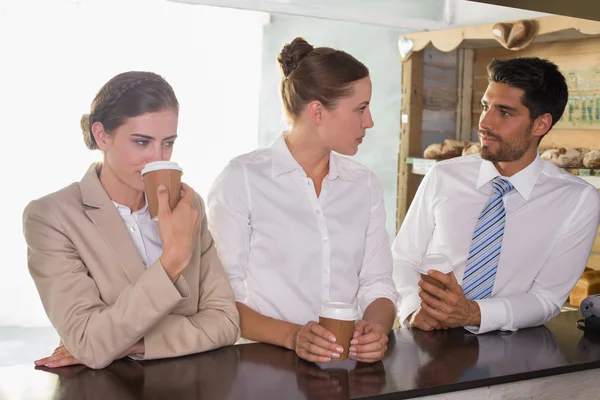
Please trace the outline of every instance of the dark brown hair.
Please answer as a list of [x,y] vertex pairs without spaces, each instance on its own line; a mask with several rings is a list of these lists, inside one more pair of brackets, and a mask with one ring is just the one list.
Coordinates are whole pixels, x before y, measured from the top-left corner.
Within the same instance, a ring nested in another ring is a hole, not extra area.
[[277,59],[281,67],[283,75],[280,88],[282,100],[287,117],[292,121],[296,119],[308,103],[315,100],[319,101],[328,109],[333,109],[339,99],[352,95],[353,90],[352,83],[369,76],[369,70],[365,65],[346,52],[326,47],[319,47],[315,48],[302,38],[298,37],[283,47]]
[[110,133],[126,122],[127,119],[147,113],[171,109],[178,113],[179,109],[179,103],[170,84],[161,76],[151,72],[130,71],[117,75],[108,81],[97,93],[91,105],[90,113],[82,115],[80,123],[85,143],[90,150],[98,149],[97,144],[91,130],[92,125],[96,122],[102,122],[105,132]]
[[521,57],[504,60],[493,60],[487,68],[489,82],[501,83],[525,91],[521,102],[529,110],[531,121],[548,112],[552,117],[552,124],[550,129],[560,120],[566,107],[568,99],[568,89],[565,78],[559,70],[557,65],[547,60],[534,57],[528,58]]

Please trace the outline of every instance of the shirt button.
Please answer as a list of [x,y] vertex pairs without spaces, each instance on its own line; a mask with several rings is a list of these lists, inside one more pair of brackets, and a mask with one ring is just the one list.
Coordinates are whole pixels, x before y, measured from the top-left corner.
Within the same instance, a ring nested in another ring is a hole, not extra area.
[[315,213],[318,215],[321,214],[321,210],[317,209],[316,211],[315,209]]
[[323,240],[323,242],[328,242],[328,238],[326,237],[324,237]]
[[131,232],[135,232],[136,230],[137,229],[133,226],[130,228]]

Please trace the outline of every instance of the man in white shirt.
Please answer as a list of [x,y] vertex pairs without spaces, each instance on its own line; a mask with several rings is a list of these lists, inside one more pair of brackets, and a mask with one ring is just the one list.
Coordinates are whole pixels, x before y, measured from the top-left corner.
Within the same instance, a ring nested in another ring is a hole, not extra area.
[[[595,187],[538,157],[538,145],[542,138],[561,117],[567,103],[568,91],[564,78],[554,63],[536,58],[517,58],[506,60],[494,60],[488,67],[489,84],[482,100],[482,112],[479,123],[479,135],[482,147],[481,154],[457,158],[437,163],[423,179],[393,246],[394,260],[394,276],[400,295],[398,315],[403,326],[427,330],[463,327],[474,333],[483,333],[495,330],[513,330],[543,324],[558,314],[562,305],[585,268],[597,231],[600,212],[600,198]],[[417,268],[423,256],[432,253],[444,254],[450,258],[454,271],[447,275],[434,271],[429,272],[430,277],[438,280],[446,286],[444,290],[421,280]]]

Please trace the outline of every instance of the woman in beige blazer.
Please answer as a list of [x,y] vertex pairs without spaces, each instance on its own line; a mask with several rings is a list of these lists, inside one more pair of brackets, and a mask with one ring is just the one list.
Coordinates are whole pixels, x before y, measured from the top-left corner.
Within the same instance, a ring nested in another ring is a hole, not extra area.
[[179,104],[171,87],[161,76],[147,72],[127,72],[114,77],[101,88],[93,101],[90,114],[82,116],[81,125],[86,146],[103,151],[103,162],[92,165],[81,181],[30,203],[25,210],[23,218],[24,232],[28,247],[28,265],[46,312],[63,343],[52,356],[36,361],[36,365],[55,367],[81,363],[93,368],[103,368],[116,359],[127,356],[138,359],[151,359],[180,356],[200,352],[235,343],[239,336],[239,318],[232,291],[207,227],[203,201],[190,187],[184,184],[182,201],[170,211],[166,187],[159,187],[159,223],[150,219],[140,172],[147,162],[170,159],[177,134]]

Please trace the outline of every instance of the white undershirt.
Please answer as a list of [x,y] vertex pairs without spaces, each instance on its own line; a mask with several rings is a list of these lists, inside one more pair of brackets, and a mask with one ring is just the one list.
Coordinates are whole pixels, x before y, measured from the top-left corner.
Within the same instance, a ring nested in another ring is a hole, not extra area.
[[130,234],[131,237],[146,268],[152,265],[160,256],[163,250],[158,229],[157,223],[153,221],[150,216],[149,210],[147,202],[142,209],[132,213],[130,208],[113,201],[114,204]]

